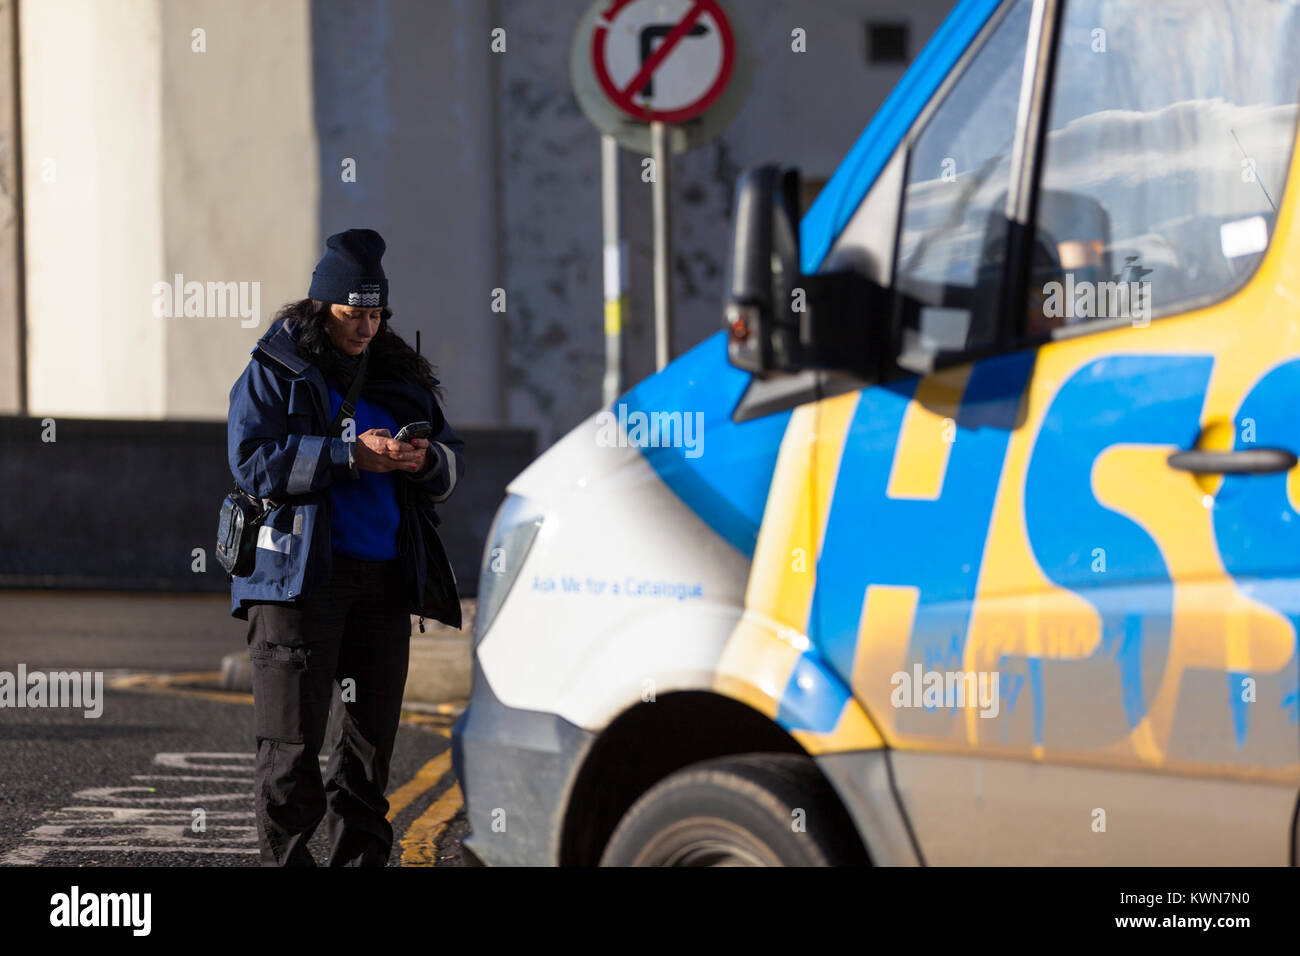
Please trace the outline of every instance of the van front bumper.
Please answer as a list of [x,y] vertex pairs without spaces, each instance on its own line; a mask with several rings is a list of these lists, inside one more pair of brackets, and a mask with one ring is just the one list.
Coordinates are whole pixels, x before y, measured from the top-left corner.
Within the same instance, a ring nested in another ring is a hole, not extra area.
[[494,866],[553,866],[559,863],[559,847],[570,786],[595,735],[553,714],[512,708],[502,703],[489,686],[475,654],[471,696],[466,711],[455,724],[452,735],[452,766],[462,789],[471,832],[464,840],[464,847],[482,863]]

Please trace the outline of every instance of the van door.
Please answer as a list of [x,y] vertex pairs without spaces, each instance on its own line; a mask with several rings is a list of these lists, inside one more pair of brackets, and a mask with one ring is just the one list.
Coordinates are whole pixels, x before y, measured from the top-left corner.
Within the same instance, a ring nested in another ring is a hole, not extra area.
[[[1300,438],[1300,246],[1291,173],[1300,83],[1300,15],[1294,2],[1047,0],[1039,23],[1016,3],[911,135],[895,259],[900,357],[968,351],[973,361],[862,391],[847,425],[817,578],[817,639],[893,746],[896,783],[926,861],[933,863],[1287,863],[1300,774],[1300,719],[1296,642],[1300,619],[1300,474],[1294,466]],[[1012,155],[1018,121],[1032,123],[1042,159],[1027,170],[1033,191],[1027,229],[1010,214],[1027,151]],[[1042,113],[1030,114],[1035,70],[1055,70]]]

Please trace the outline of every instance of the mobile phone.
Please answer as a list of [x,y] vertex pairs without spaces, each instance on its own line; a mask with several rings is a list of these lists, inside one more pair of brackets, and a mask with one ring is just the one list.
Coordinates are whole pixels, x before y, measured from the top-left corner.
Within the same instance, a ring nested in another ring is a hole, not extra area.
[[394,437],[399,441],[410,443],[411,440],[418,438],[425,439],[429,438],[432,433],[432,426],[430,422],[424,421],[408,424],[399,430],[399,431]]

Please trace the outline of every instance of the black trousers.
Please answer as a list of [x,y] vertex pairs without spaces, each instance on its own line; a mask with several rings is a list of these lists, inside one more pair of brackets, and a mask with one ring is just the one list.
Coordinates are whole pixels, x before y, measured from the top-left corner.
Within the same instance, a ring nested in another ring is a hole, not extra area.
[[[250,606],[248,641],[253,673],[256,817],[261,862],[263,866],[317,865],[306,845],[324,817],[330,844],[329,866],[385,866],[393,844],[386,791],[409,661],[410,624],[400,583],[399,562],[363,562],[335,552],[331,581],[295,604],[261,603]],[[323,780],[318,758],[329,723],[331,704],[337,710],[329,759]]]

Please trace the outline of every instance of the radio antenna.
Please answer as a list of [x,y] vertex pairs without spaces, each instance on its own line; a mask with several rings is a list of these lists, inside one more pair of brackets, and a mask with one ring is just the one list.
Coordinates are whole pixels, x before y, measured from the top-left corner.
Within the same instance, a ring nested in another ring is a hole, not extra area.
[[1253,160],[1245,150],[1236,134],[1231,127],[1229,131],[1244,156],[1251,165],[1253,177],[1262,190],[1274,213],[1276,213],[1276,207],[1272,200],[1257,171]]

